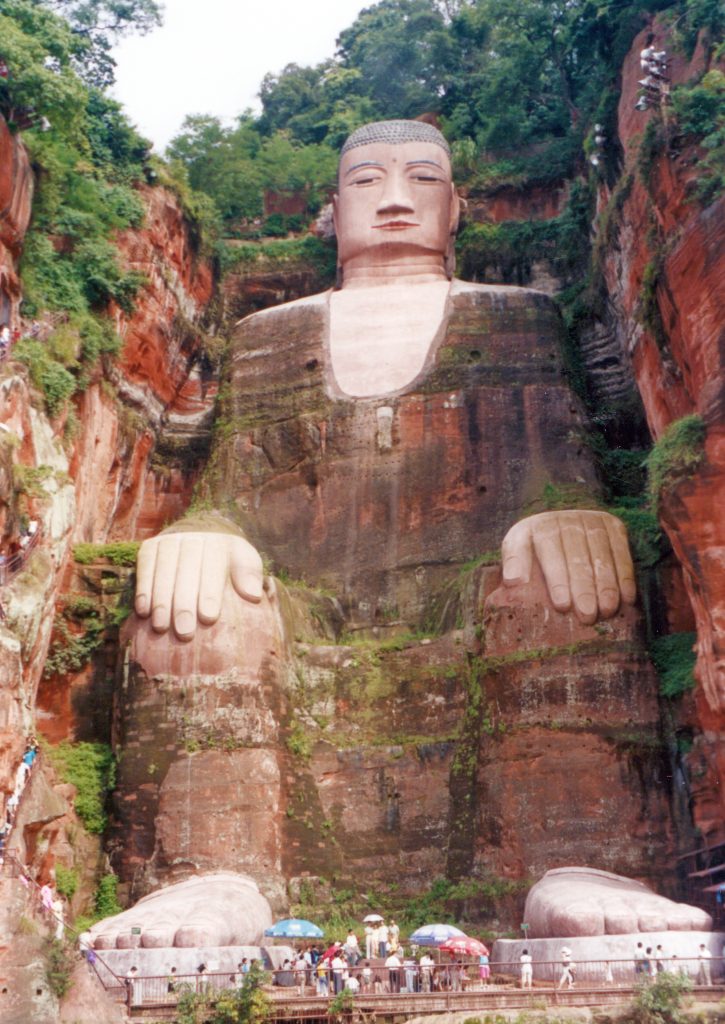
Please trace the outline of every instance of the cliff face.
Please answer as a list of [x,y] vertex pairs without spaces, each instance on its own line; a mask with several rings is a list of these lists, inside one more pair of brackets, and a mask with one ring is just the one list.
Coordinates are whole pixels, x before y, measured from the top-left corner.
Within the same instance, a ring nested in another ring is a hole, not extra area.
[[17,273],[17,264],[22,248],[22,242],[30,219],[33,190],[33,179],[27,152],[17,138],[10,133],[4,120],[0,115],[0,325],[16,323],[21,293],[20,284]]
[[[623,68],[618,128],[625,153],[624,176],[631,181],[621,208],[616,243],[605,248],[603,268],[617,328],[620,357],[631,366],[655,441],[670,423],[692,412],[700,415],[707,428],[703,460],[688,477],[662,495],[660,517],[682,569],[697,626],[696,698],[701,736],[692,757],[694,778],[700,778],[696,800],[698,821],[706,833],[720,833],[724,805],[722,729],[725,722],[725,579],[722,569],[725,552],[725,356],[725,195],[704,209],[692,195],[700,154],[690,140],[674,137],[656,153],[645,176],[636,165],[641,135],[653,112],[635,112],[640,49],[644,46],[645,32],[637,38]],[[673,84],[683,83],[705,67],[702,50],[698,48],[690,62],[677,53],[666,33],[655,25],[657,48],[667,48],[673,55],[671,74]],[[603,191],[602,203],[611,198]]]
[[[38,520],[40,539],[26,569],[1,590],[6,619],[1,633],[2,688],[0,692],[0,787],[10,794],[24,739],[58,708],[58,690],[69,684],[57,680],[38,691],[60,595],[78,586],[68,571],[71,543],[83,541],[102,542],[151,534],[186,509],[197,470],[195,458],[206,443],[215,391],[211,375],[201,366],[204,334],[197,325],[213,292],[210,265],[196,255],[191,232],[176,198],[166,190],[143,188],[141,194],[148,210],[144,227],[123,234],[117,241],[126,264],[144,273],[145,282],[132,315],[112,309],[124,346],[110,386],[97,377],[74,399],[79,426],[73,441],[64,440],[65,417],[48,420],[39,395],[32,395],[25,376],[11,359],[0,366],[0,518],[6,543],[16,537],[21,517]],[[18,324],[19,283],[16,266],[31,213],[32,175],[25,149],[0,118],[0,322],[9,310],[13,325]],[[52,724],[54,739],[73,734],[77,724],[66,714]],[[163,431],[165,447],[156,442]]]

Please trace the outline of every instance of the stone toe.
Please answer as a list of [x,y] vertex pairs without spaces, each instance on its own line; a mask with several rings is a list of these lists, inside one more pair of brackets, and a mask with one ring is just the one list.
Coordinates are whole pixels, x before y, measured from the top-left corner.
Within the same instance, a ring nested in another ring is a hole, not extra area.
[[177,947],[187,948],[192,947],[215,946],[220,944],[218,930],[206,922],[189,922],[178,928],[175,934],[173,945]]
[[141,934],[140,929],[137,931],[131,930],[130,926],[118,931],[116,941],[116,947],[120,949],[132,949],[141,947]]
[[174,946],[174,939],[177,928],[176,923],[168,922],[155,922],[152,926],[143,930],[141,937],[141,946],[145,948],[167,948]]
[[116,949],[117,929],[102,931],[92,936],[92,942],[93,948],[101,950],[108,949]]
[[639,912],[638,927],[639,932],[658,932],[667,930],[667,917],[663,911],[653,908],[644,908]]
[[582,900],[570,902],[553,910],[550,915],[550,922],[555,929],[552,934],[564,937],[591,936],[604,934],[604,914],[602,908],[593,900]]
[[620,899],[609,899],[603,902],[602,907],[604,914],[606,934],[630,934],[636,932],[638,928],[638,917],[629,904]]

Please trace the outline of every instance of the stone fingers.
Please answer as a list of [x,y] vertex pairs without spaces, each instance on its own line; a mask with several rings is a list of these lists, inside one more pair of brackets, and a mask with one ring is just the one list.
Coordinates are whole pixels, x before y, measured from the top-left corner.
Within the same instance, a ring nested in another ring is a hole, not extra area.
[[242,597],[251,602],[257,603],[261,601],[263,593],[263,569],[262,560],[257,551],[246,541],[241,538],[236,537],[231,540],[230,560],[231,576],[234,588]]
[[135,605],[135,610],[137,615],[144,618],[149,616],[152,607],[153,585],[159,538],[154,538],[143,542],[139,551],[137,562],[137,575]]
[[620,602],[620,589],[612,550],[606,525],[606,516],[600,513],[590,512],[583,515],[590,560],[593,569],[596,592],[596,599],[601,617],[610,618],[616,613]]
[[195,634],[197,622],[197,611],[205,543],[203,535],[190,533],[180,535],[177,564],[173,592],[173,622],[174,630],[179,639],[187,641],[191,640]]
[[557,515],[544,514],[532,521],[532,532],[534,549],[543,573],[551,600],[557,611],[566,612],[571,608],[572,599],[567,562]]
[[217,621],[221,613],[223,596],[229,574],[229,544],[228,537],[215,534],[207,534],[204,539],[204,548],[198,599],[198,620],[205,625],[211,625]]
[[156,632],[162,633],[167,631],[170,625],[181,535],[177,534],[170,534],[159,537],[153,580],[153,590],[151,608],[151,615],[152,627]]
[[632,561],[626,527],[623,522],[614,516],[607,514],[603,514],[616,569],[621,597],[627,604],[634,604],[636,597],[636,588],[634,568]]
[[583,623],[592,624],[597,620],[598,606],[593,567],[588,543],[584,516],[577,511],[560,512],[558,517],[563,551],[565,555],[572,601],[576,615]]
[[528,583],[531,577],[532,557],[533,558],[531,528],[529,521],[523,520],[512,527],[505,536],[502,545],[503,583],[510,586],[522,583]]

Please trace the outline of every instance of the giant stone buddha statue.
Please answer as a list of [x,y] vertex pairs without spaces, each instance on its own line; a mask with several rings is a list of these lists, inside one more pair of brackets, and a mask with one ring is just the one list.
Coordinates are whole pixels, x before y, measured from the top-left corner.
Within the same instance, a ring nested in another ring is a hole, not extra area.
[[[115,864],[136,895],[173,882],[165,909],[162,891],[154,897],[155,924],[134,911],[96,927],[100,945],[186,945],[228,937],[231,907],[238,927],[235,941],[257,940],[244,925],[246,900],[259,921],[258,894],[247,879],[211,874],[201,908],[178,895],[184,878],[204,871],[244,872],[275,904],[284,905],[284,775],[278,756],[286,699],[283,682],[291,639],[274,580],[266,574],[262,553],[290,575],[333,592],[348,625],[366,627],[393,615],[416,627],[433,599],[468,560],[502,545],[502,586],[525,605],[529,586],[545,592],[548,612],[587,624],[608,620],[635,602],[634,572],[624,525],[598,509],[525,513],[547,482],[583,489],[596,487],[594,467],[578,439],[582,414],[558,367],[558,310],[547,296],[523,288],[465,283],[451,278],[453,243],[459,216],[448,145],[438,129],[417,121],[391,121],[367,125],[352,133],[342,151],[333,213],[338,243],[339,288],[253,314],[239,323],[232,342],[217,434],[205,486],[217,511],[188,517],[142,544],[115,739],[122,749]],[[222,718],[235,737],[228,751],[184,749],[185,730],[204,720],[212,727]],[[637,928],[636,891],[629,923]],[[140,939],[130,935],[137,924],[144,924]]]

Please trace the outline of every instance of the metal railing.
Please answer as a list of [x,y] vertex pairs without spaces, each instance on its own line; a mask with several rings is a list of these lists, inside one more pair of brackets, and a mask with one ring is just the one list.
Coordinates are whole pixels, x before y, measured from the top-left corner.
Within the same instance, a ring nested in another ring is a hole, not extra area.
[[[530,991],[541,994],[573,989],[581,991],[629,990],[655,980],[658,971],[645,972],[639,962],[629,959],[578,961],[571,970],[573,978],[570,986],[561,961],[534,962],[532,987],[522,985],[519,962],[491,963],[489,977],[481,978],[479,961],[461,961],[436,964],[432,969],[411,965],[393,969],[377,963],[369,968],[359,965],[338,971],[326,966],[322,979],[316,968],[301,970],[278,969],[266,972],[272,977],[272,986],[264,986],[275,1002],[315,1001],[324,1015],[327,1004],[335,995],[349,987],[347,978],[356,978],[353,996],[371,1002],[415,995],[423,1000],[450,994],[453,998],[474,992],[479,996],[489,993],[493,996],[503,992]],[[208,995],[239,988],[246,982],[244,973],[224,971],[144,977],[127,975],[120,987],[118,978],[111,971],[105,987],[134,1007],[174,1005],[183,993],[190,992]],[[724,984],[725,962],[721,956],[704,961],[697,957],[683,958],[670,957],[663,962],[665,971],[686,975],[697,985]],[[709,982],[703,967],[703,962],[709,964]]]

